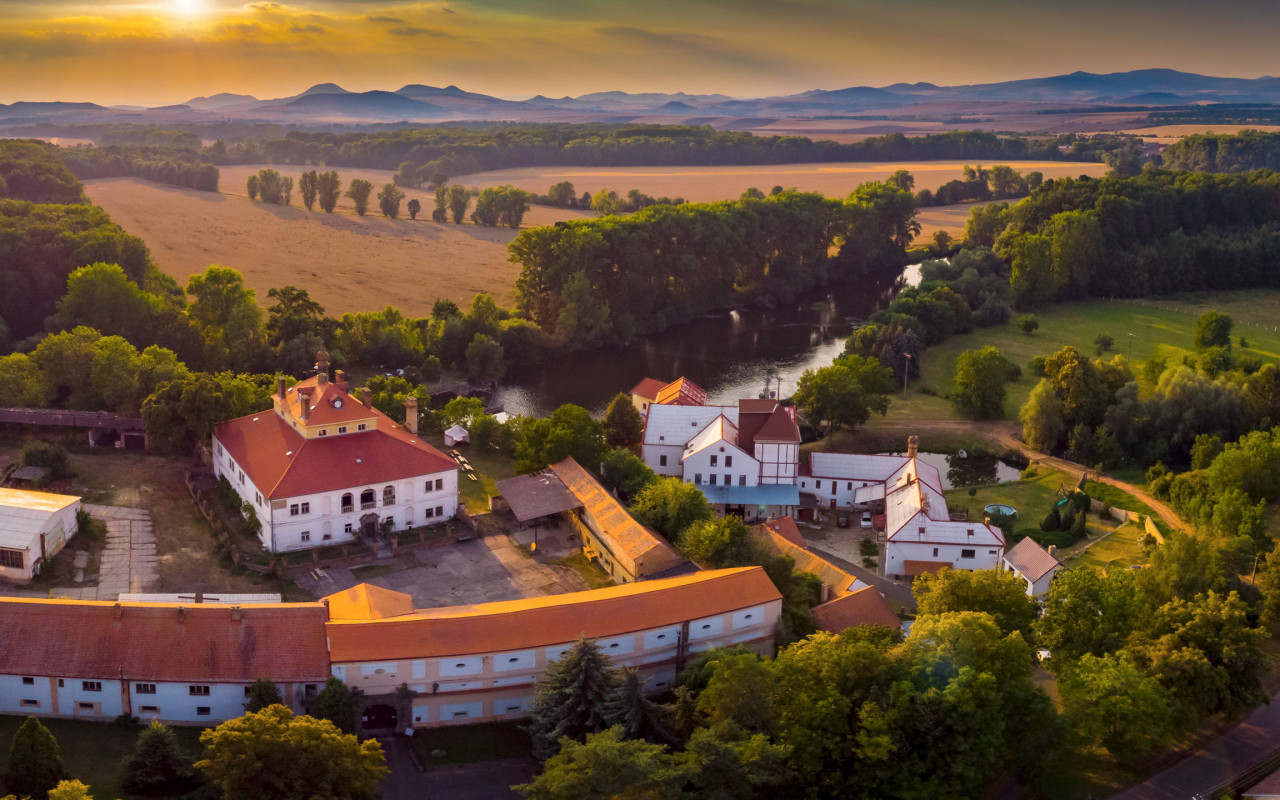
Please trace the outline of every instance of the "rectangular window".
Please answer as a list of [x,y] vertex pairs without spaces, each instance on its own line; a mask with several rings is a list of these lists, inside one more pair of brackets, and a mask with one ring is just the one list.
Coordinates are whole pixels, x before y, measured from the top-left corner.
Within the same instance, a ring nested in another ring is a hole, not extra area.
[[260,493],[256,492],[255,493],[255,504],[260,505],[261,505],[262,501]]
[[724,485],[728,486],[732,485],[732,475],[726,474],[724,477]]
[[437,517],[443,517],[443,506],[438,506],[434,508]]
[[710,455],[710,467],[718,467],[718,455]]
[[345,426],[339,426],[337,430],[338,434],[344,434],[348,432],[348,428]]
[[210,716],[211,712],[211,707],[197,707],[196,712],[196,716]]
[[310,541],[311,535],[309,531],[303,531],[300,536],[301,542],[306,543]]
[[189,685],[189,696],[210,696],[210,685]]
[[34,685],[35,681],[34,677],[22,677],[22,684],[25,685],[30,686]]
[[821,489],[821,480],[816,480],[815,483],[815,489]]
[[328,430],[326,429],[321,429],[318,434],[320,437],[324,437],[328,435]]
[[156,684],[152,683],[137,683],[135,686],[135,694],[147,694],[152,695],[156,694]]
[[86,692],[101,692],[102,686],[100,681],[82,681],[82,690]]
[[847,490],[851,490],[853,489],[852,482],[848,482],[847,485]]
[[298,516],[301,512],[299,504],[290,504],[290,516]]
[[924,535],[926,533],[926,529],[923,525],[918,527],[918,532],[920,535]]
[[322,540],[323,540],[327,541],[332,539],[331,534],[327,533],[326,533],[322,535]]
[[739,479],[738,484],[740,486],[746,486],[746,477],[744,473],[743,475],[739,475]]
[[444,483],[443,479],[435,479],[435,490],[439,491],[444,489]]
[[301,513],[305,515],[310,513],[310,507],[309,502],[302,502],[301,505]]
[[434,517],[434,509],[429,507],[425,509],[425,518],[430,519]]
[[667,459],[667,455],[660,455],[659,462],[660,466],[665,467],[668,463]]
[[38,700],[32,699],[22,699],[21,702],[21,706],[26,707],[39,707],[40,704]]
[[717,476],[714,472],[709,475],[709,484],[713,486],[717,485]]
[[150,705],[144,705],[139,707],[139,711],[143,714],[159,714],[159,710],[158,706]]
[[933,554],[932,552],[933,557],[937,557],[939,553],[939,551],[937,547],[933,548]]
[[78,702],[77,706],[79,710],[89,711],[93,711],[95,707],[95,704],[91,702]]
[[961,559],[971,559],[975,557],[975,550],[971,549],[962,549],[961,554]]
[[344,526],[344,533],[353,533],[353,523],[345,523]]
[[360,432],[367,430],[367,423],[359,423],[357,426],[357,431]]
[[837,493],[838,485],[836,481],[832,481],[831,490],[831,494],[834,495]]
[[732,455],[726,455],[725,462],[725,467],[730,469],[733,465],[733,459]]
[[695,473],[694,480],[694,484],[702,484],[702,477],[701,473]]

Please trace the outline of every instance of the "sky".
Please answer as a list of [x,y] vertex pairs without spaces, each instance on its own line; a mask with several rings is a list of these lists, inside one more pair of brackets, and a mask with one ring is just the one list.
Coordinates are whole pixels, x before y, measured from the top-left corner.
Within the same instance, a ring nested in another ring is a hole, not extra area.
[[1280,4],[1271,0],[1165,0],[1159,3],[1130,0],[530,0],[446,0],[442,2],[397,2],[385,0],[111,0],[0,0],[0,102],[55,100],[158,106],[222,92],[251,94],[261,99],[293,95],[316,83],[334,82],[351,91],[394,90],[411,83],[462,88],[517,100],[539,94],[555,97],[607,90],[709,93],[755,98],[810,90],[922,81],[950,85],[1046,76],[1079,70],[1106,72],[1162,67],[1238,78],[1280,74],[1273,33],[1280,28]]

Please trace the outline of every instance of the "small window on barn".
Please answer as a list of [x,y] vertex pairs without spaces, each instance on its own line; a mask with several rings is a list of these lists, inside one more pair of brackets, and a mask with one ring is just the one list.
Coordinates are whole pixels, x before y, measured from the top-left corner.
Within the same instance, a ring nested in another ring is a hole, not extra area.
[[22,699],[21,702],[21,706],[26,707],[39,707],[39,701],[34,699]]
[[732,468],[733,457],[732,455],[726,455],[725,462],[725,468]]
[[34,677],[22,677],[22,684],[30,686],[34,685],[35,681]]
[[667,455],[660,455],[659,460],[659,464],[664,467],[668,465]]
[[102,692],[102,685],[100,681],[82,681],[82,690],[86,692]]
[[211,716],[211,707],[197,707],[196,712],[196,716]]

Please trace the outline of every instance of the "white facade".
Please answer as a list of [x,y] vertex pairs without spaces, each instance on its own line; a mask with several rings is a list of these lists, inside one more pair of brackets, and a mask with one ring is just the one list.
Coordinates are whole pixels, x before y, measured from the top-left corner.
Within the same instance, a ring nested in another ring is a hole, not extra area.
[[760,484],[795,484],[798,475],[799,443],[785,443],[763,442],[757,440],[755,444],[755,456],[760,466]]
[[77,514],[82,504],[79,497],[18,489],[0,488],[0,578],[17,583],[27,583],[53,558],[78,531]]
[[370,513],[377,514],[379,524],[390,517],[393,531],[445,521],[455,517],[458,503],[457,469],[374,485],[354,486],[334,491],[275,500],[269,499],[214,437],[214,475],[227,479],[245,502],[253,507],[262,526],[259,538],[270,552],[285,552],[353,541],[360,533],[363,518]]

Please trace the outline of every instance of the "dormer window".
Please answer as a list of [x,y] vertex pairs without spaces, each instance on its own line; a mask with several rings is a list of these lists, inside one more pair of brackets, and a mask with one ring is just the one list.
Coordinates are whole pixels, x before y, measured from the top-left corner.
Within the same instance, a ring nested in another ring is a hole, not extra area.
[[319,433],[317,434],[321,437],[324,437],[328,435],[328,430],[326,429],[320,429]]
[[364,431],[368,428],[366,423],[359,423],[357,426],[357,431],[360,432]]
[[345,426],[340,426],[337,430],[338,434],[345,434],[348,432],[348,428]]

